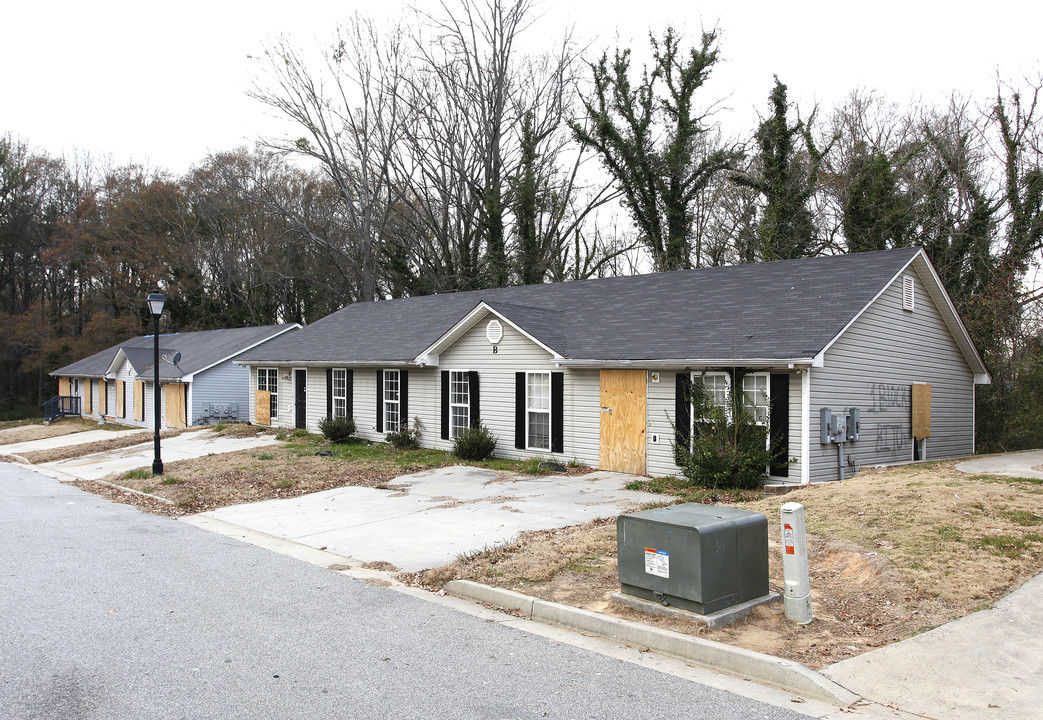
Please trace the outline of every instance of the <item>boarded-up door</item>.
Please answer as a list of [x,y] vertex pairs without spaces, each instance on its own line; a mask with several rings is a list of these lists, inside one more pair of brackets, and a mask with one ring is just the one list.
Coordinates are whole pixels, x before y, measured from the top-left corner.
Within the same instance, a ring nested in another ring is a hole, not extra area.
[[912,388],[912,399],[911,403],[912,421],[912,434],[914,439],[921,440],[931,436],[931,385],[927,384],[913,383]]
[[115,387],[115,404],[116,402],[115,415],[119,418],[125,418],[125,381],[117,380]]
[[98,409],[99,415],[104,416],[109,414],[107,390],[107,384],[105,380],[99,380],[98,384],[99,390],[99,394]]
[[186,385],[182,383],[168,383],[164,388],[165,422],[168,427],[179,429],[187,427],[186,416]]
[[646,469],[646,374],[644,370],[602,370],[600,376],[601,421],[600,426],[600,469],[635,474],[644,474]]
[[257,390],[255,397],[255,420],[256,424],[260,425],[271,426],[271,395],[270,391],[264,390]]
[[88,415],[93,414],[93,381],[89,379],[84,382],[84,414]]
[[141,422],[144,421],[144,382],[139,380],[134,382],[134,420]]

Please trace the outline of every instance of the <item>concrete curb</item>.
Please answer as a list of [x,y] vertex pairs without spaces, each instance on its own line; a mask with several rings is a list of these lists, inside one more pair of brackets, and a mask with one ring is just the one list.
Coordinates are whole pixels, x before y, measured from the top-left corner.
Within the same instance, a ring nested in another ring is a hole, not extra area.
[[509,590],[496,588],[465,580],[454,580],[445,584],[445,591],[456,596],[517,612],[530,618],[621,641],[634,646],[647,647],[654,651],[804,696],[847,707],[861,698],[840,685],[796,662],[708,640],[648,626],[594,612],[542,600]]

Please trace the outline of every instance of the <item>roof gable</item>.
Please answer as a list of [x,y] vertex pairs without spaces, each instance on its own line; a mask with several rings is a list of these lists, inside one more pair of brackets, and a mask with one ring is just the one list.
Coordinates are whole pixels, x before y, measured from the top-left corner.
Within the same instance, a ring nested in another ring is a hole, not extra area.
[[528,339],[547,351],[552,357],[560,359],[564,356],[557,348],[564,348],[564,339],[561,323],[560,313],[556,311],[497,302],[489,303],[483,301],[458,321],[431,345],[417,354],[416,361],[422,364],[434,364],[434,358],[450,347],[484,318],[491,314],[508,324]]

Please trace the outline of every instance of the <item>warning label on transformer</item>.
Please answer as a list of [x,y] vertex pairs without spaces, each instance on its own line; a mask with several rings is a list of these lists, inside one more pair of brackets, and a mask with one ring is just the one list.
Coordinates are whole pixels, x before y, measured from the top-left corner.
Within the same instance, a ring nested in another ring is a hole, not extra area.
[[665,578],[669,578],[669,552],[646,547],[644,551],[645,563],[645,573]]

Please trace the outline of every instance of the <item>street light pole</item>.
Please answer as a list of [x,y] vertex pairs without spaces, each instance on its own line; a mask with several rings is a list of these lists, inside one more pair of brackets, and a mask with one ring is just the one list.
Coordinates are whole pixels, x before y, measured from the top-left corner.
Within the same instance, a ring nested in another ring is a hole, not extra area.
[[159,333],[159,319],[165,303],[165,297],[158,293],[151,293],[148,297],[148,305],[154,321],[154,456],[152,471],[154,475],[161,475],[163,471],[163,464],[161,459],[160,438],[161,405],[160,382]]

